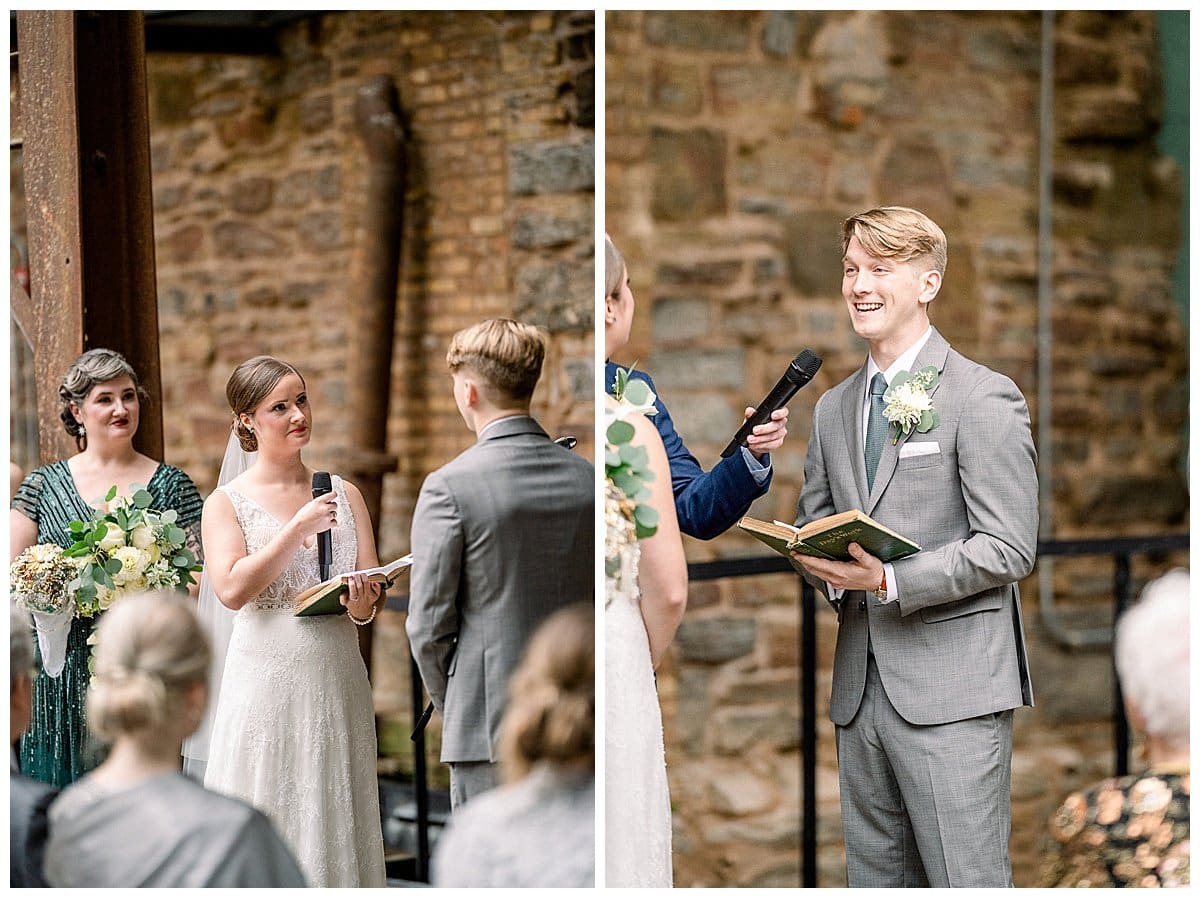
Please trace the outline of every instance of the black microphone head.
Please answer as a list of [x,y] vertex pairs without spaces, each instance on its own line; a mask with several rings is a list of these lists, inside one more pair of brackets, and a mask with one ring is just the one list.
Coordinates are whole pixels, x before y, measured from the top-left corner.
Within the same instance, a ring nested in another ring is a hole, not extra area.
[[332,492],[332,487],[331,477],[328,472],[318,471],[313,473],[312,484],[312,491],[314,497]]
[[822,365],[822,359],[809,349],[805,349],[793,359],[788,368],[789,379],[805,384],[815,375]]

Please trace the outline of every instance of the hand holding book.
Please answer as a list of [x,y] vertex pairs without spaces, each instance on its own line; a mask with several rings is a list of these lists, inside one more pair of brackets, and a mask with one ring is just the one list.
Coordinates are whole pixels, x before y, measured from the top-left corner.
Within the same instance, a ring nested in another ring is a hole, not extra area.
[[342,595],[348,591],[348,580],[355,575],[363,575],[369,583],[381,583],[388,589],[412,563],[412,555],[408,554],[385,565],[346,573],[331,578],[297,595],[294,600],[295,616],[307,616],[344,613],[347,609],[341,602]]
[[856,543],[869,554],[886,563],[920,552],[920,546],[871,518],[860,510],[854,509],[813,521],[800,528],[779,522],[768,522],[744,516],[738,526],[786,557],[793,552],[812,557],[840,561],[854,561],[848,547],[850,543]]

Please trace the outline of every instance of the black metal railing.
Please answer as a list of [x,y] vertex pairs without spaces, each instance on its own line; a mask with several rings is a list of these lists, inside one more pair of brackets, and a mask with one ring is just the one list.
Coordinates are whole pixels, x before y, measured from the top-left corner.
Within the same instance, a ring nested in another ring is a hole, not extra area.
[[[802,821],[801,836],[801,886],[817,887],[816,802],[816,594],[814,589],[796,573],[787,559],[774,555],[767,557],[750,557],[688,564],[689,583],[784,573],[795,575],[800,586],[799,616],[801,668],[800,672]],[[1161,554],[1188,549],[1190,538],[1188,534],[1170,534],[1147,537],[1043,541],[1038,544],[1038,558],[1091,555],[1111,556],[1114,562],[1114,593],[1113,624],[1131,600],[1130,560],[1135,555]],[[1114,774],[1128,774],[1129,732],[1119,684],[1114,674],[1113,724]]]
[[[816,800],[816,594],[811,585],[798,576],[786,558],[776,555],[693,563],[688,565],[689,583],[785,573],[795,576],[799,585],[801,742],[800,746],[802,795],[801,886],[817,887]],[[1171,534],[1147,537],[1041,541],[1038,546],[1038,558],[1070,556],[1109,556],[1114,560],[1113,623],[1131,601],[1131,557],[1141,555],[1164,554],[1189,548],[1189,534]],[[414,779],[418,838],[416,865],[417,879],[426,882],[429,868],[429,807],[424,738],[416,739]],[[1114,674],[1113,734],[1115,775],[1128,773],[1129,732],[1119,685]],[[426,703],[415,663],[411,664],[413,720],[419,717]],[[387,609],[407,612],[407,596],[388,596]]]

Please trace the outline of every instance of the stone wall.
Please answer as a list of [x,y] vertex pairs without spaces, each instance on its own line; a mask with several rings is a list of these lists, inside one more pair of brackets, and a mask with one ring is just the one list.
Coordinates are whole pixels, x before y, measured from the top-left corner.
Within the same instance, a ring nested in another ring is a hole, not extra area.
[[[963,353],[1014,378],[1037,411],[1037,199],[1041,16],[1037,13],[869,12],[627,12],[606,17],[606,227],[627,257],[638,306],[631,343],[620,360],[650,369],[692,451],[710,465],[740,420],[740,408],[761,398],[796,352],[811,346],[825,361],[815,381],[792,401],[788,442],[773,458],[775,483],[751,514],[791,521],[802,484],[803,458],[815,399],[860,366],[866,349],[850,328],[839,291],[840,221],[849,213],[880,204],[916,205],[942,224],[950,241],[946,282],[931,312],[935,324]],[[1161,106],[1153,13],[1062,13],[1056,20],[1051,381],[1051,533],[1057,539],[1187,531],[1182,431],[1188,406],[1186,333],[1170,285],[1182,199],[1179,171],[1153,147]],[[795,885],[799,876],[798,597],[792,576],[693,584],[687,615],[659,680],[665,714],[676,836],[676,883],[682,885]],[[1066,791],[1109,769],[1110,667],[1105,647],[1068,654],[1051,638],[1038,609],[1037,577],[1022,585],[1038,708],[1016,714],[1013,865],[1020,886],[1034,882],[1041,824]],[[844,884],[832,726],[826,719],[836,619],[822,601],[817,618],[820,885]],[[1054,599],[1076,623],[1103,623],[1110,614],[1113,575],[1107,560],[1090,558],[1054,563]],[[729,534],[711,543],[687,542],[691,561],[762,554],[752,540]],[[1134,585],[1186,556],[1134,560]]]
[[[363,238],[367,158],[353,115],[356,93],[375,75],[392,78],[408,139],[402,239],[392,382],[374,385],[391,396],[388,448],[400,464],[385,480],[379,554],[387,559],[407,550],[410,516],[422,478],[473,442],[453,403],[444,352],[454,331],[490,316],[512,316],[544,326],[551,338],[534,412],[553,434],[574,433],[580,440],[576,451],[593,458],[594,12],[374,12],[324,13],[282,29],[278,56],[153,53],[147,59],[166,459],[188,471],[206,496],[214,484],[230,426],[223,386],[236,363],[263,352],[295,362],[307,379],[316,418],[308,463],[338,472],[347,453],[345,421],[361,411],[349,405],[347,361],[356,350],[353,268]],[[386,717],[408,712],[407,652],[400,614],[384,613],[376,627],[375,676],[378,711]],[[13,187],[19,191],[20,156],[15,154]]]

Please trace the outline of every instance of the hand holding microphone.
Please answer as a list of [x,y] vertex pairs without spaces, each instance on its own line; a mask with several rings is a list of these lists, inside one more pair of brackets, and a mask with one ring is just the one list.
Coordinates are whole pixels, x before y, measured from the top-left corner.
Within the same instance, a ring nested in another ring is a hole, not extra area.
[[787,403],[798,390],[809,382],[822,365],[822,360],[809,349],[805,349],[793,359],[781,378],[737,432],[721,454],[723,458],[731,457],[741,446],[747,446],[754,427],[768,422],[775,411],[785,407]]

